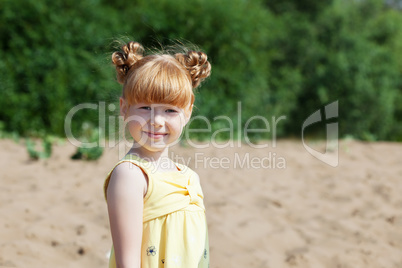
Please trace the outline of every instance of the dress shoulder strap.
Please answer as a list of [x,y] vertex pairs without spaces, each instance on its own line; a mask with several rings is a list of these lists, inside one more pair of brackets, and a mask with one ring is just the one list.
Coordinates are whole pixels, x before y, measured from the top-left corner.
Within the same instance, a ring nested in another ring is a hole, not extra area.
[[138,157],[133,155],[126,155],[126,156],[116,163],[109,173],[107,175],[105,180],[103,190],[104,188],[104,196],[106,201],[107,199],[107,189],[111,176],[112,173],[116,167],[120,164],[124,162],[129,162],[139,167],[147,176],[151,173],[152,167],[149,162]]
[[195,171],[194,171],[189,167],[183,164],[177,163],[174,164],[178,167],[180,173],[186,176],[191,177],[195,175],[196,175]]

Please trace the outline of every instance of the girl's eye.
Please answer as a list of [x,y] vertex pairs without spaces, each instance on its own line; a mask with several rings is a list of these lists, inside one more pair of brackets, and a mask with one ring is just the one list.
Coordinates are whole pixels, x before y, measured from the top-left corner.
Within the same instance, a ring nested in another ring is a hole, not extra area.
[[173,109],[167,109],[166,112],[171,113],[177,113],[177,111]]
[[143,106],[143,107],[138,108],[140,109],[147,110],[151,110],[151,107],[147,106]]

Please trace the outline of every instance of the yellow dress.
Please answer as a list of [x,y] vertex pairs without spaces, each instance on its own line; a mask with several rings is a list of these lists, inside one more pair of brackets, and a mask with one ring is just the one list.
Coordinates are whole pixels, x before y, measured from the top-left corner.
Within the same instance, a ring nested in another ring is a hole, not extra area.
[[[141,268],[155,268],[160,267],[171,268],[175,267],[194,268],[200,267],[205,268],[209,267],[209,251],[208,234],[202,190],[199,182],[196,177],[196,173],[186,166],[176,163],[177,171],[165,172],[157,172],[150,163],[136,156],[128,155],[118,162],[108,175],[105,182],[104,189],[106,199],[106,192],[111,174],[115,167],[123,162],[129,162],[141,168],[148,177],[148,188],[144,199],[143,222],[143,233],[141,253]],[[109,268],[115,268],[116,266],[113,249],[112,248],[109,264]]]

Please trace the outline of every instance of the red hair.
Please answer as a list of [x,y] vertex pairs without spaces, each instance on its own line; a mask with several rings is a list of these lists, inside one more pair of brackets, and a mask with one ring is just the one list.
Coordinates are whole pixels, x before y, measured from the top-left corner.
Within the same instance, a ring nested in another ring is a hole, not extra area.
[[138,103],[164,103],[173,105],[182,108],[190,107],[194,102],[195,97],[193,91],[202,81],[210,75],[211,66],[207,59],[207,55],[202,52],[198,52],[190,51],[186,53],[177,53],[173,55],[167,54],[158,54],[143,56],[143,48],[139,43],[131,42],[122,47],[122,51],[113,53],[112,60],[116,68],[118,82],[123,85],[123,97],[130,105]]

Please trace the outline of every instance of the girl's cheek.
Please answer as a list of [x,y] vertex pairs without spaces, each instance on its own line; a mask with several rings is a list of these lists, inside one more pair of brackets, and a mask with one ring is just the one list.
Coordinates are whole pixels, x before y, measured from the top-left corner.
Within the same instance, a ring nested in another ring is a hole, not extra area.
[[183,125],[185,125],[186,119],[185,115],[183,114],[185,113],[180,113],[178,117],[179,122]]
[[185,119],[183,118],[179,118],[176,123],[176,125],[180,127],[181,128],[183,128],[185,125]]

